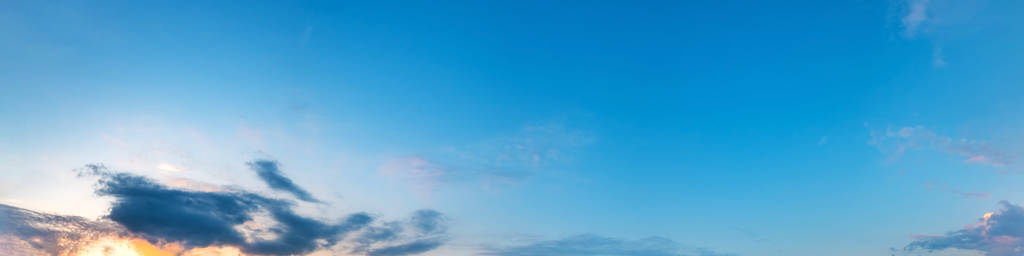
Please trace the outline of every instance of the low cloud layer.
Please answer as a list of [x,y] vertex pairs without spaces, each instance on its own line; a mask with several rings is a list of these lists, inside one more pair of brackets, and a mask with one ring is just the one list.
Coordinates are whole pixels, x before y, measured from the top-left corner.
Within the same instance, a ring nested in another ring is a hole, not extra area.
[[[419,210],[408,220],[401,222],[390,222],[380,226],[368,228],[354,239],[356,244],[353,252],[374,256],[393,256],[417,254],[429,251],[441,246],[447,241],[447,235],[446,220],[441,213],[431,210]],[[374,243],[389,242],[403,239],[403,237],[412,237],[403,242],[385,246],[374,247]]]
[[583,255],[594,256],[727,256],[732,254],[724,254],[701,248],[689,248],[667,238],[653,237],[636,240],[621,239],[587,234],[589,235],[579,235],[557,240],[540,241],[524,245],[507,247],[489,248],[480,255],[501,256],[579,256]]
[[914,241],[905,247],[906,252],[933,252],[949,250],[967,250],[980,252],[987,256],[1018,256],[1024,254],[1024,210],[1021,206],[1004,201],[1000,201],[1001,208],[999,211],[985,214],[975,223],[968,225],[961,229],[949,232],[942,235],[930,235],[920,236]]
[[[276,255],[304,254],[323,247],[330,247],[337,243],[340,236],[368,225],[374,219],[365,213],[352,214],[333,223],[327,223],[298,215],[292,211],[292,204],[287,201],[274,199],[243,191],[210,192],[181,190],[170,188],[144,177],[130,174],[110,172],[101,166],[90,165],[86,174],[100,177],[97,194],[114,198],[108,218],[124,226],[127,230],[153,240],[181,243],[187,247],[228,246],[238,247],[245,253]],[[256,214],[266,214],[277,224],[270,230],[257,230],[257,232],[272,232],[276,239],[265,239],[249,236],[234,227],[253,221]]]
[[81,251],[87,246],[83,241],[93,241],[99,237],[124,233],[120,226],[114,223],[106,221],[92,221],[80,217],[55,215],[37,212],[6,205],[0,204],[0,251],[7,255],[69,255]]
[[279,168],[279,164],[275,161],[259,159],[248,163],[249,167],[256,172],[259,178],[261,179],[272,189],[289,193],[301,200],[309,202],[320,202],[304,189],[295,184],[291,179],[282,174]]
[[[115,236],[125,238],[142,239],[158,246],[172,244],[187,251],[192,248],[221,247],[237,248],[241,253],[257,255],[301,255],[321,250],[358,255],[412,255],[432,250],[447,242],[445,218],[441,213],[431,210],[421,210],[405,221],[380,221],[368,213],[358,212],[330,220],[322,220],[296,214],[293,201],[274,198],[238,189],[226,189],[211,191],[200,191],[168,187],[144,176],[112,171],[101,165],[89,165],[77,171],[83,176],[98,178],[96,190],[97,195],[113,198],[109,214],[99,221],[90,221],[82,218],[51,215],[0,205],[0,248],[4,251],[39,251],[52,255],[64,255],[81,247],[75,243],[93,241],[87,237]],[[276,163],[258,160],[249,164],[258,172],[264,171],[271,180],[288,181],[284,187],[290,191],[303,191],[278,171]]]

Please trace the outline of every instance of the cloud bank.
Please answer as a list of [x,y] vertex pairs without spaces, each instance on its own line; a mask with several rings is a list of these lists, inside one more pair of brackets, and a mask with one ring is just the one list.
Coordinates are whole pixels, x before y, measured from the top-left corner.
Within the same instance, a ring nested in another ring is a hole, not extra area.
[[[239,247],[243,252],[254,254],[281,255],[304,254],[320,248],[332,246],[337,243],[339,236],[366,226],[374,219],[364,213],[357,213],[346,217],[334,224],[330,224],[295,214],[292,210],[292,204],[287,201],[269,198],[243,191],[215,192],[191,191],[173,189],[141,176],[123,173],[113,173],[100,166],[90,165],[87,172],[100,177],[97,194],[114,198],[108,218],[124,226],[127,230],[153,240],[179,242],[188,247],[227,246]],[[248,235],[234,227],[253,221],[256,214],[267,214],[276,224],[273,229],[256,231],[272,233],[276,238],[268,239]]]
[[69,255],[86,249],[87,245],[83,241],[92,241],[103,236],[120,234],[125,232],[117,224],[106,221],[93,221],[74,216],[65,216],[42,213],[0,204],[0,252],[11,255]]
[[700,248],[687,248],[670,239],[658,237],[652,237],[636,240],[630,240],[586,234],[555,240],[540,241],[524,245],[507,247],[488,248],[480,255],[499,256],[580,256],[584,255],[595,256],[728,256],[732,254],[723,254]]
[[1024,209],[1019,205],[1013,204],[1006,201],[1000,201],[1001,209],[996,212],[987,213],[975,223],[966,226],[959,230],[949,232],[943,235],[921,236],[903,249],[908,252],[924,251],[931,252],[955,249],[977,251],[987,256],[1018,256],[1024,254]]
[[[201,191],[170,187],[143,176],[112,171],[101,165],[88,165],[78,171],[81,176],[98,178],[95,192],[101,196],[113,198],[110,212],[100,221],[90,221],[83,218],[43,214],[8,206],[0,205],[0,249],[25,255],[43,254],[48,255],[69,255],[101,237],[117,237],[125,239],[141,239],[158,247],[167,246],[181,248],[176,255],[195,249],[215,247],[235,248],[243,254],[260,255],[302,255],[322,250],[359,255],[412,255],[432,250],[444,244],[447,240],[444,214],[431,210],[421,210],[405,221],[379,221],[368,213],[358,212],[330,220],[322,220],[300,215],[295,212],[293,201],[268,197],[239,189],[227,189]],[[290,192],[304,191],[279,172],[275,162],[259,160],[249,163],[268,183],[286,181],[275,186]]]

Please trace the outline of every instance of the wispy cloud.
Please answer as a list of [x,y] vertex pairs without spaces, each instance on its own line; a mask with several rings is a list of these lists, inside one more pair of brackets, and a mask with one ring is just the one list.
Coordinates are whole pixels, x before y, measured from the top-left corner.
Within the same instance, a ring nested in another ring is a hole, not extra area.
[[945,67],[948,62],[944,49],[947,43],[958,41],[957,37],[966,35],[960,32],[969,30],[974,31],[982,30],[976,26],[986,26],[976,19],[991,1],[926,0],[892,0],[895,20],[898,24],[900,36],[906,39],[923,40],[929,42],[932,48],[931,50],[932,66],[938,68]]
[[258,177],[266,183],[271,189],[287,192],[293,195],[297,198],[304,201],[316,203],[320,201],[315,198],[308,192],[294,183],[290,178],[284,176],[279,168],[279,164],[275,161],[260,159],[248,163],[248,167],[257,173]]
[[572,161],[575,151],[596,141],[594,137],[582,131],[570,128],[563,123],[554,122],[537,125],[529,125],[512,134],[458,147],[448,147],[437,151],[414,156],[400,157],[386,161],[379,169],[381,173],[389,176],[412,180],[421,189],[431,190],[439,184],[458,180],[482,178],[492,181],[514,181],[531,175],[539,171]]
[[928,12],[929,0],[910,0],[907,2],[908,6],[906,13],[901,19],[905,35],[911,37],[915,35],[922,25],[928,18]]
[[589,234],[584,234],[557,240],[538,241],[528,244],[516,246],[485,248],[481,255],[500,256],[577,256],[581,255],[604,256],[726,256],[733,254],[718,253],[704,248],[688,248],[670,239],[659,237],[651,237],[642,239],[632,240],[600,236]]
[[1001,209],[996,212],[986,213],[975,223],[968,225],[961,229],[949,232],[942,235],[920,235],[911,243],[903,249],[907,252],[926,251],[930,252],[955,249],[976,251],[981,252],[988,256],[1021,256],[1021,248],[1024,248],[1024,210],[1021,206],[1004,201],[1000,201]]
[[94,221],[74,216],[65,216],[42,213],[1,204],[0,205],[0,251],[10,255],[75,255],[84,250],[88,250],[88,244],[83,242],[93,241],[105,236],[123,233],[123,229],[115,223],[108,221]]
[[[400,222],[391,222],[375,227],[365,229],[353,239],[354,243],[353,252],[374,256],[390,256],[418,254],[432,250],[444,244],[448,240],[446,224],[447,219],[441,213],[431,210],[421,210],[414,213],[410,219]],[[391,242],[387,245],[380,245],[382,242]]]
[[157,169],[164,171],[171,172],[181,172],[185,170],[184,168],[167,163],[161,163],[157,165]]
[[961,197],[969,199],[987,199],[991,197],[991,194],[984,192],[970,191],[966,191],[951,187],[947,185],[943,184],[938,184],[930,181],[925,183],[928,189],[933,190],[952,193]]
[[945,152],[963,157],[963,162],[985,164],[997,167],[1005,167],[1013,164],[1015,159],[1012,155],[994,148],[984,141],[965,139],[956,139],[938,134],[921,126],[894,128],[889,127],[884,131],[871,130],[871,139],[868,143],[875,146],[892,160],[896,160],[910,150],[935,150]]
[[944,67],[946,64],[945,58],[943,56],[942,49],[941,47],[937,45],[933,47],[932,59],[933,57],[933,66],[936,67]]
[[386,176],[403,180],[412,183],[418,195],[428,198],[432,195],[434,190],[443,182],[441,179],[450,172],[445,167],[421,156],[410,156],[408,157],[397,158],[389,160],[379,167],[379,172]]

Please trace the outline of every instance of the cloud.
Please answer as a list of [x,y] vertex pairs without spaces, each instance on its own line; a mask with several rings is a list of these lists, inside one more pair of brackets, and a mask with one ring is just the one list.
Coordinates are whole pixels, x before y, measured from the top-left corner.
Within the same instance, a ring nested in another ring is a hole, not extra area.
[[[113,198],[109,213],[100,221],[91,221],[80,217],[51,215],[0,205],[0,250],[25,255],[67,255],[73,252],[89,249],[104,250],[114,244],[119,248],[153,248],[166,251],[176,255],[190,255],[201,252],[224,252],[234,254],[271,255],[301,255],[323,250],[343,250],[345,254],[366,255],[412,255],[432,250],[447,242],[446,217],[435,210],[420,210],[404,221],[383,222],[366,213],[355,213],[330,221],[321,220],[299,215],[293,209],[295,203],[287,200],[272,198],[238,189],[224,188],[216,190],[200,191],[169,187],[143,176],[112,171],[101,165],[88,165],[77,170],[80,176],[97,178],[96,194]],[[112,237],[116,239],[99,246],[101,237]]]
[[404,244],[397,245],[379,248],[369,251],[368,255],[373,256],[394,256],[418,254],[435,249],[444,243],[444,241],[433,239],[423,239]]
[[973,199],[987,199],[991,197],[991,194],[985,192],[965,191],[942,184],[936,184],[930,181],[925,183],[928,189],[948,192],[959,196],[964,198]]
[[[132,232],[153,240],[182,243],[185,247],[231,246],[238,247],[244,252],[253,254],[282,255],[303,254],[336,244],[340,236],[368,225],[374,219],[365,213],[352,214],[333,224],[323,222],[294,213],[290,202],[241,191],[208,192],[204,191],[189,191],[170,188],[144,177],[130,174],[110,172],[102,166],[89,165],[85,171],[86,175],[99,176],[99,186],[96,193],[102,196],[109,196],[115,199],[107,217]],[[253,221],[256,214],[266,214],[275,224],[270,230],[257,230],[257,232],[269,232],[275,238],[270,239],[249,235],[234,227]]]
[[942,49],[941,47],[937,45],[933,47],[933,51],[932,55],[933,59],[933,66],[936,67],[943,67],[947,64],[943,56]]
[[164,171],[173,172],[181,172],[185,170],[184,168],[176,166],[166,163],[161,163],[157,165],[157,169]]
[[905,35],[909,37],[914,36],[919,28],[928,18],[928,10],[929,0],[910,0],[907,4],[909,5],[906,14],[901,19]]
[[951,192],[965,198],[982,199],[987,199],[991,197],[991,194],[983,192],[979,192],[963,191],[956,189],[951,189],[950,192]]
[[391,159],[382,164],[379,170],[383,175],[411,180],[422,190],[429,192],[441,184],[461,180],[479,180],[506,182],[514,181],[530,176],[541,170],[556,168],[561,165],[572,161],[574,155],[582,148],[596,142],[594,137],[582,131],[568,127],[560,121],[526,126],[511,134],[456,147],[449,147],[430,153]]
[[1005,201],[1000,201],[1001,208],[998,212],[985,213],[976,223],[966,226],[962,229],[950,232],[943,235],[932,235],[920,236],[903,249],[908,252],[923,251],[931,252],[949,250],[968,250],[981,252],[988,256],[1014,256],[1024,254],[1024,207]]
[[0,251],[15,255],[72,255],[86,249],[85,241],[93,241],[100,237],[124,232],[117,224],[107,221],[91,221],[81,217],[56,215],[37,212],[6,205],[0,203]]
[[426,197],[430,197],[432,193],[442,182],[442,178],[450,172],[446,168],[423,157],[417,156],[411,156],[409,157],[396,158],[387,161],[379,168],[379,172],[387,176],[412,182],[419,195]]
[[264,181],[269,187],[275,190],[282,191],[290,193],[300,200],[311,202],[320,202],[309,193],[294,183],[291,179],[284,176],[279,169],[279,164],[274,161],[259,159],[248,163],[249,167],[257,173],[258,177]]
[[[432,250],[444,244],[447,240],[446,218],[439,212],[432,210],[420,210],[415,212],[411,218],[403,222],[392,222],[376,227],[368,228],[355,238],[356,245],[352,251],[373,256],[386,256],[409,255],[417,254]],[[380,242],[390,242],[390,244],[384,244]]]
[[1016,159],[1008,153],[993,148],[985,142],[981,141],[962,139],[955,140],[949,137],[940,135],[921,126],[909,127],[910,126],[897,129],[887,128],[884,133],[879,133],[873,130],[871,132],[871,139],[868,143],[875,146],[882,152],[888,155],[892,161],[897,159],[909,150],[935,150],[957,155],[964,158],[963,162],[985,164],[997,167],[1002,167],[1012,165]]
[[703,248],[687,248],[670,239],[658,237],[652,237],[636,240],[629,240],[586,234],[555,240],[540,241],[524,245],[494,248],[486,248],[481,255],[502,256],[579,256],[583,255],[594,256],[725,256],[732,254],[717,253]]
[[984,20],[976,17],[992,16],[982,12],[988,9],[999,9],[997,8],[988,8],[989,3],[998,3],[991,1],[924,0],[893,0],[893,22],[898,23],[899,31],[904,39],[919,39],[931,43],[931,65],[936,68],[941,68],[947,66],[947,60],[943,50],[948,46],[955,51],[963,47],[955,47],[962,37],[977,37],[977,32],[987,30],[983,27],[991,25]]

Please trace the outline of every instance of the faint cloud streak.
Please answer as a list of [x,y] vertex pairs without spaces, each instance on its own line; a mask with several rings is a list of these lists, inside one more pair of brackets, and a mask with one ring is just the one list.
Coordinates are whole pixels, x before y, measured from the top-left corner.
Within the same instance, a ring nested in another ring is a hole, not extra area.
[[461,180],[481,178],[489,182],[513,182],[547,169],[556,168],[560,165],[571,162],[576,152],[596,141],[594,137],[580,130],[572,129],[560,122],[535,125],[528,125],[513,134],[458,147],[448,147],[431,154],[394,158],[386,161],[379,168],[380,174],[412,181],[418,189],[428,194],[440,184]]
[[888,128],[883,132],[871,130],[871,138],[868,144],[874,146],[883,153],[888,155],[891,160],[896,160],[910,150],[936,150],[964,157],[963,162],[985,164],[996,167],[1004,167],[1014,164],[1015,158],[1008,153],[992,148],[987,142],[965,139],[956,139],[938,134],[921,126],[908,126],[896,129]]
[[718,253],[708,249],[687,247],[667,238],[654,237],[632,240],[608,237],[590,234],[583,234],[556,240],[539,241],[523,245],[500,247],[486,247],[480,255],[495,256],[569,256],[590,255],[609,256],[613,255],[620,256],[729,256],[734,254]]
[[908,9],[906,15],[901,18],[901,20],[904,30],[904,34],[909,37],[913,37],[917,32],[919,28],[928,18],[928,8],[929,0],[910,0],[908,3]]

